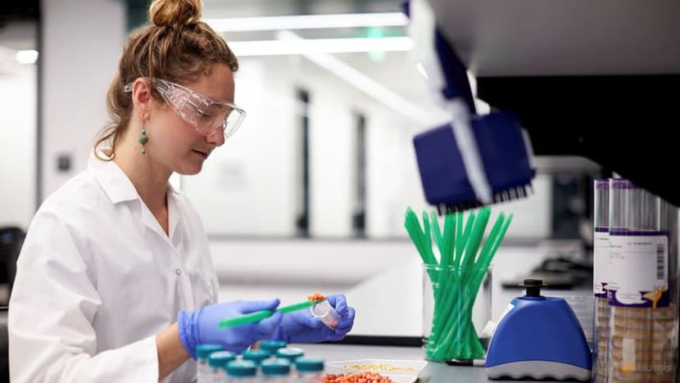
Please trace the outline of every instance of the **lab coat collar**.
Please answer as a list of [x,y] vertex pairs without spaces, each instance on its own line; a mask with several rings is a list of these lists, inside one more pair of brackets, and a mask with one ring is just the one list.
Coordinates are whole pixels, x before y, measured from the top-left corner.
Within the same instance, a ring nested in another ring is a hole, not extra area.
[[[88,166],[88,170],[97,180],[106,194],[113,204],[129,201],[139,201],[143,206],[144,204],[136,189],[128,177],[116,163],[112,161],[105,161],[98,158],[93,153]],[[169,226],[169,235],[172,240],[172,245],[177,246],[180,239],[176,235],[178,222],[179,210],[175,195],[179,193],[168,181],[168,204]],[[161,227],[148,209],[143,208],[141,217],[145,225],[151,228],[162,236],[167,238],[164,234]],[[108,158],[107,154],[100,150],[98,153],[101,158]]]
[[[128,177],[116,163],[112,161],[105,161],[100,159],[93,153],[90,158],[88,169],[94,176],[100,184],[112,203],[116,203],[141,199],[136,189]],[[173,198],[173,195],[178,193],[176,189],[169,183],[167,183],[169,200]],[[101,158],[108,158],[107,153],[99,149],[98,153]]]
[[[97,180],[106,194],[113,204],[126,201],[139,200],[140,197],[136,189],[130,180],[120,167],[112,161],[105,161],[97,158],[93,152],[90,158],[88,170]],[[101,158],[107,158],[106,154],[101,150],[97,152]]]

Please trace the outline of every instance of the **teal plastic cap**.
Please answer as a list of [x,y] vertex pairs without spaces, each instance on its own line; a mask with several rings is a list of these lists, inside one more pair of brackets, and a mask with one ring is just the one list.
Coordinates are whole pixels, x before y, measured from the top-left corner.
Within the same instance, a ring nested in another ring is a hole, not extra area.
[[261,367],[262,373],[266,376],[286,376],[290,374],[291,366],[290,362],[285,359],[270,359],[262,361]]
[[303,350],[299,348],[283,348],[278,350],[277,350],[276,354],[278,358],[283,358],[288,360],[292,363],[294,363],[296,359],[300,358],[300,357],[304,356],[304,350]]
[[226,372],[228,376],[235,377],[251,377],[255,376],[257,371],[257,367],[255,363],[251,361],[240,360],[236,360],[228,363],[226,367]]
[[303,372],[322,372],[324,369],[324,360],[316,358],[298,358],[295,364],[298,371]]
[[200,359],[207,360],[209,355],[214,352],[220,351],[224,351],[224,347],[220,345],[214,344],[201,344],[203,345],[198,345],[195,350],[197,358]]
[[218,351],[210,354],[208,358],[208,363],[211,367],[216,368],[220,368],[226,366],[227,363],[231,361],[236,360],[236,354],[228,351]]
[[271,356],[271,353],[267,351],[259,349],[254,349],[256,350],[247,350],[243,352],[242,357],[243,360],[249,360],[254,362],[258,364]]
[[273,354],[279,349],[284,348],[287,346],[287,342],[283,341],[275,340],[267,340],[260,342],[259,346],[259,348],[268,351]]

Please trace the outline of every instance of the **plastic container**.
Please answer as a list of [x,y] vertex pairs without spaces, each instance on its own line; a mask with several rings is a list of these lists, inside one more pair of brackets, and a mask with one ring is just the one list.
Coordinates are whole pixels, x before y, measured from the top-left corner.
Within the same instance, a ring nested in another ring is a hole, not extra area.
[[264,340],[259,343],[259,348],[261,349],[269,352],[273,355],[275,355],[277,350],[284,348],[288,345],[285,341],[271,340]]
[[208,358],[208,364],[209,368],[208,377],[207,381],[213,383],[221,383],[226,382],[227,377],[224,368],[230,362],[236,360],[237,355],[231,352],[227,351],[217,351],[210,354]]
[[610,181],[609,227],[610,247],[609,280],[607,286],[609,311],[607,355],[606,382],[644,382],[665,383],[676,382],[678,340],[676,335],[678,322],[677,265],[677,209],[657,197],[626,180],[614,179]]
[[313,316],[319,319],[328,327],[333,330],[336,329],[341,318],[327,300],[324,300],[310,307],[310,311]]
[[592,338],[595,361],[593,375],[594,381],[602,383],[606,381],[606,370],[609,314],[607,296],[609,253],[609,179],[594,181],[594,236],[593,265],[593,311]]
[[257,367],[255,363],[251,361],[237,360],[228,363],[225,369],[226,370],[227,380],[228,383],[253,383],[257,382]]
[[325,364],[323,359],[315,358],[303,358],[298,358],[295,364],[297,372],[297,377],[296,382],[305,383],[318,383],[323,382],[324,374]]
[[296,360],[304,356],[304,350],[299,348],[294,348],[288,347],[277,350],[276,355],[279,358],[285,359],[289,361],[291,365],[295,365]]
[[247,350],[243,352],[242,357],[243,360],[251,361],[255,363],[258,367],[262,362],[270,357],[271,353],[265,350],[259,349],[253,349],[251,350]]
[[373,372],[378,373],[393,380],[393,381],[402,383],[409,382],[415,382],[423,369],[429,364],[424,360],[399,360],[377,359],[360,359],[356,360],[333,361],[325,363],[325,374],[351,374],[367,372]]
[[268,359],[263,361],[260,367],[261,371],[262,381],[269,383],[287,383],[296,381],[291,379],[291,365],[288,360],[279,358],[277,359]]
[[195,350],[196,354],[197,362],[197,375],[198,383],[209,383],[210,381],[211,369],[208,364],[208,359],[210,355],[214,352],[223,351],[224,347],[220,345],[214,344],[203,344],[197,346]]

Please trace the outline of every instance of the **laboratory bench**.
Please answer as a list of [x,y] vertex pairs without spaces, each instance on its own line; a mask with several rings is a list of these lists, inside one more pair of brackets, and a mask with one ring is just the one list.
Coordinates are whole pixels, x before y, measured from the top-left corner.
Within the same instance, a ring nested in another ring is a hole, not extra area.
[[[410,360],[424,360],[424,350],[419,347],[353,345],[339,344],[300,344],[290,346],[304,349],[307,356],[323,358],[326,362],[345,361],[367,359]],[[419,375],[418,383],[459,383],[498,382],[502,380],[491,380],[487,378],[484,367],[460,366],[450,366],[443,363],[428,362]],[[511,382],[529,382],[531,381],[507,380]]]

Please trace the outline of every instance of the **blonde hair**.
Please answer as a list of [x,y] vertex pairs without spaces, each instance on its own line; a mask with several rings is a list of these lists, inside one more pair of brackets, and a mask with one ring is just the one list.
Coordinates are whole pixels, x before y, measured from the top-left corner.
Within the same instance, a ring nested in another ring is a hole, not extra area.
[[[103,129],[94,146],[96,156],[98,147],[109,140],[112,149],[109,158],[99,158],[105,160],[112,160],[115,156],[116,147],[131,119],[133,104],[131,95],[124,92],[125,85],[140,77],[154,77],[186,85],[198,80],[203,75],[208,75],[215,64],[225,64],[235,73],[238,69],[238,61],[222,37],[206,24],[200,21],[202,5],[200,0],[154,0],[149,8],[149,19],[153,24],[132,33],[128,39],[119,63],[118,71],[108,91],[107,100],[107,109],[112,122]],[[152,97],[159,102],[163,102],[162,97],[152,88]]]

